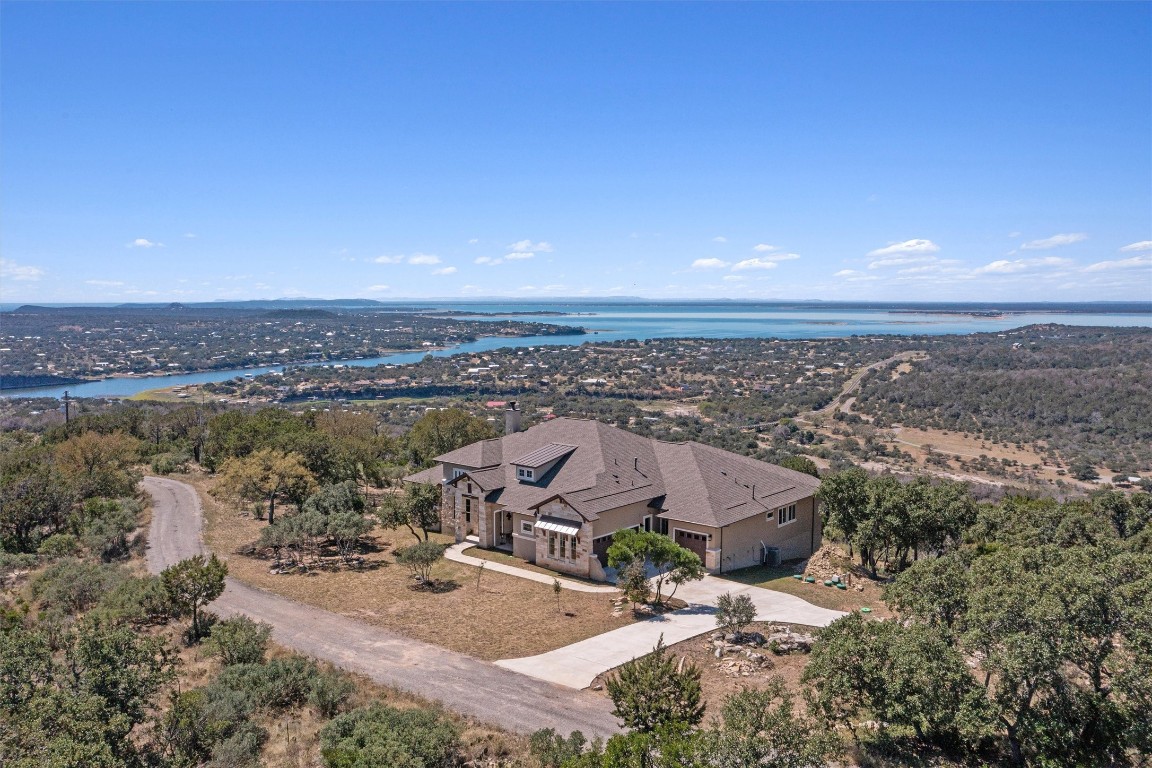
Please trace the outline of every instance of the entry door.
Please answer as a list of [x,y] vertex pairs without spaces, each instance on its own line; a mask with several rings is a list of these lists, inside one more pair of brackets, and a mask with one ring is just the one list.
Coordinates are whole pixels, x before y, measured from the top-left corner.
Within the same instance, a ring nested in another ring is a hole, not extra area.
[[707,535],[683,530],[677,530],[675,538],[676,543],[697,554],[703,562],[705,558],[705,554],[707,546]]

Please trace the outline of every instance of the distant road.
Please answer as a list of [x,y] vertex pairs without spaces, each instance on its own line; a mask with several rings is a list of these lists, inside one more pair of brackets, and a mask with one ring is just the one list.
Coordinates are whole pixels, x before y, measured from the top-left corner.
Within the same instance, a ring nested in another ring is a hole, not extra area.
[[798,420],[835,413],[841,405],[841,399],[858,389],[865,375],[870,372],[887,366],[893,362],[924,359],[928,357],[927,353],[920,351],[906,351],[864,367],[857,371],[844,385],[839,395],[822,408],[811,412],[804,417],[798,417]]
[[[446,649],[412,639],[249,586],[230,578],[225,592],[211,607],[223,616],[243,614],[273,626],[273,640],[284,646],[366,676],[380,683],[405,690],[439,702],[450,709],[514,732],[529,733],[542,728],[553,728],[562,733],[579,730],[589,737],[607,737],[620,731],[616,719],[610,714],[611,704],[606,698],[546,683]],[[199,499],[192,486],[167,478],[146,477],[142,484],[154,500],[147,558],[148,571],[157,573],[182,559],[206,552],[201,535],[203,520]]]

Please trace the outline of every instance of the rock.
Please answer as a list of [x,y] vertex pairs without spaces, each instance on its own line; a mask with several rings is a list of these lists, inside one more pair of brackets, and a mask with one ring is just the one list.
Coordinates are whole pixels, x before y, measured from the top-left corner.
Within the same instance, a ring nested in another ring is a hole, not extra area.
[[758,632],[754,632],[746,635],[747,641],[762,647],[766,642],[764,635]]
[[602,685],[598,683],[595,684],[591,686],[591,690],[595,691],[599,691],[603,689]]

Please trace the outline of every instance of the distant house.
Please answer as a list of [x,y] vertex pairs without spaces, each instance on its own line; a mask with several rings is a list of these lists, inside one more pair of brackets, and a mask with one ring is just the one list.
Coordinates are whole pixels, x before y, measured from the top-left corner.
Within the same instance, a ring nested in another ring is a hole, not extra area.
[[410,482],[437,484],[442,488],[441,530],[454,533],[458,542],[473,538],[479,547],[500,550],[554,571],[605,580],[606,552],[616,531],[627,528],[657,531],[698,554],[710,572],[721,572],[763,563],[809,556],[821,544],[821,526],[815,494],[820,482],[814,477],[694,442],[673,443],[650,439],[596,421],[560,417],[519,432],[520,413],[513,402],[507,411],[505,437],[481,441],[437,457],[435,466],[404,479]]

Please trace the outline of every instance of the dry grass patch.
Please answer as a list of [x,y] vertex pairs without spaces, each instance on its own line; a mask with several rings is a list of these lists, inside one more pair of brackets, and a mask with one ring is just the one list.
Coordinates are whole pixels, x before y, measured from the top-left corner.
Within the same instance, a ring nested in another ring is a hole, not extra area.
[[[363,567],[352,569],[332,558],[305,574],[272,574],[270,560],[235,553],[256,540],[267,523],[244,514],[208,494],[214,479],[204,475],[189,475],[178,478],[197,488],[205,513],[205,538],[209,548],[227,561],[232,578],[292,599],[485,660],[522,657],[543,653],[631,623],[631,616],[612,616],[611,595],[563,591],[559,609],[551,586],[486,570],[477,581],[477,568],[445,560],[433,567],[432,578],[457,584],[452,590],[438,593],[417,590],[409,569],[395,563],[393,550],[416,542],[407,530],[376,529],[368,537]],[[433,539],[449,544],[450,537],[433,534]]]

